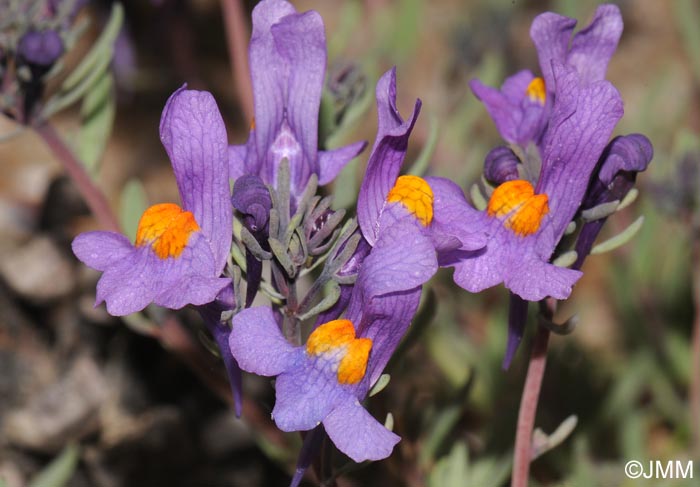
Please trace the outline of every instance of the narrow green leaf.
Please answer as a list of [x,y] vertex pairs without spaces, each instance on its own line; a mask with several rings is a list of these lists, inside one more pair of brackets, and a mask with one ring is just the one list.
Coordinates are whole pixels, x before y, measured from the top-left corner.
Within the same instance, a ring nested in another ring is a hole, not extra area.
[[30,482],[29,487],[62,487],[67,486],[78,464],[80,456],[80,448],[76,445],[69,445],[62,451],[60,455],[56,458],[45,468]]
[[78,85],[70,91],[56,95],[50,99],[45,108],[41,114],[41,119],[48,119],[54,114],[73,104],[86,94],[89,89],[99,80],[108,68],[111,61],[111,53],[106,53],[104,57],[100,58],[92,71],[80,81]]
[[120,201],[120,222],[126,234],[133,242],[136,236],[139,221],[143,213],[148,206],[146,193],[142,183],[137,179],[130,179],[123,188]]
[[384,425],[387,430],[392,431],[393,431],[394,423],[393,413],[389,412],[388,411],[385,421]]
[[588,222],[597,220],[608,217],[614,213],[617,209],[620,204],[620,200],[614,200],[614,201],[603,203],[601,204],[583,211],[582,210],[581,216],[583,220]]
[[620,247],[630,241],[640,230],[644,222],[644,216],[642,215],[625,229],[623,232],[599,244],[595,245],[591,251],[591,255],[594,255],[608,252]]
[[278,240],[274,238],[270,237],[268,240],[272,252],[279,263],[290,278],[294,278],[296,274],[296,269],[292,261],[287,253],[286,247]]
[[389,384],[391,377],[389,374],[382,374],[379,378],[376,383],[372,388],[369,393],[369,397],[372,397],[380,392]]
[[538,428],[535,431],[533,437],[533,456],[532,460],[534,460],[545,453],[553,449],[565,441],[573,431],[578,423],[578,419],[576,415],[571,415],[562,422],[552,434],[547,435]]
[[631,188],[628,192],[624,197],[615,211],[620,211],[625,208],[632,204],[637,198],[639,194],[639,190],[636,188]]
[[340,287],[335,281],[330,281],[326,296],[317,304],[308,311],[297,316],[300,321],[304,321],[312,316],[317,315],[327,310],[337,302],[341,294]]
[[99,168],[99,163],[104,153],[112,128],[116,109],[116,105],[113,93],[113,77],[110,72],[106,72],[86,94],[82,101],[81,114],[82,122],[79,137],[79,143],[77,149],[77,154],[90,173],[94,176]]
[[575,263],[578,256],[576,250],[570,250],[558,256],[552,263],[552,264],[556,266],[565,268],[570,266]]
[[63,92],[67,92],[72,90],[87,76],[94,72],[97,67],[104,63],[105,56],[110,62],[114,43],[120,30],[123,20],[124,13],[122,5],[116,1],[112,6],[112,10],[108,22],[100,36],[91,49],[79,64],[64,81],[61,88]]
[[574,233],[576,231],[577,225],[575,221],[571,221],[568,225],[566,229],[564,234],[566,235],[570,235]]

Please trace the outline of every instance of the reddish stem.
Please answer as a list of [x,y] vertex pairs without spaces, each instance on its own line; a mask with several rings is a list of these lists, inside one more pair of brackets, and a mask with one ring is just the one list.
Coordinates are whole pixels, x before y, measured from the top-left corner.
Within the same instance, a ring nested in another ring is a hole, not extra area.
[[248,34],[248,29],[241,0],[221,0],[225,28],[233,78],[241,107],[247,120],[252,121],[254,116],[253,93],[248,62],[247,48]]
[[693,433],[693,447],[696,458],[700,458],[700,239],[696,237],[693,241],[693,267],[692,284],[695,315],[693,327],[692,342],[691,381],[690,388],[690,420]]
[[109,231],[120,232],[120,225],[103,193],[94,183],[85,170],[84,166],[67,146],[60,136],[48,122],[44,122],[34,127],[36,131],[49,147],[54,155],[61,163],[85,200],[90,210],[104,229]]
[[[513,471],[511,481],[511,487],[527,487],[529,476],[530,465],[532,458],[532,438],[538,402],[546,365],[548,341],[550,332],[543,326],[538,326],[534,339],[533,346],[521,400],[516,431]],[[541,303],[541,312],[544,318],[551,321],[556,307],[556,300],[548,298]]]

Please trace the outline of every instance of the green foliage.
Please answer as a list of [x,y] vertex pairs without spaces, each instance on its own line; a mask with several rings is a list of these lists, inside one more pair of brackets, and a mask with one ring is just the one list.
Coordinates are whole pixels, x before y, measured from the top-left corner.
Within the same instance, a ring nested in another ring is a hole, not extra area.
[[120,203],[120,223],[126,234],[133,242],[135,239],[139,221],[142,215],[148,206],[146,193],[142,183],[136,179],[130,179],[123,188]]
[[110,64],[114,53],[114,43],[120,30],[123,20],[123,7],[118,3],[114,3],[109,20],[99,38],[75,69],[68,75],[61,85],[60,91],[49,100],[42,111],[40,118],[47,119],[56,113],[78,101],[99,83],[100,83]]
[[63,450],[61,454],[57,457],[29,483],[29,487],[67,487],[70,480],[78,464],[80,457],[80,448],[75,445],[69,445]]
[[114,97],[113,80],[112,74],[106,70],[102,76],[86,94],[82,101],[81,116],[82,120],[77,151],[77,155],[94,178],[97,171],[113,126],[116,109],[116,102]]

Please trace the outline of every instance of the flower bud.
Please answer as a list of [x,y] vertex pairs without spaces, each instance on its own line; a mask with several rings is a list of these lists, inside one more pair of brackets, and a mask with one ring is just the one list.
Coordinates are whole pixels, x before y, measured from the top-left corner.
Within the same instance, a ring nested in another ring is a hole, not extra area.
[[495,185],[499,185],[507,181],[514,180],[519,178],[518,168],[519,160],[515,153],[507,147],[503,146],[499,146],[491,150],[486,156],[484,164],[484,175],[487,180]]

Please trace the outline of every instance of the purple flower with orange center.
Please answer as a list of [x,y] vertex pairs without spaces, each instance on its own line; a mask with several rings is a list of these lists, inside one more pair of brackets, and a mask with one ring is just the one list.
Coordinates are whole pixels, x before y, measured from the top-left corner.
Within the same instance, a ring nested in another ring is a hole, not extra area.
[[245,174],[258,175],[266,185],[276,186],[279,164],[285,158],[289,162],[291,182],[291,194],[296,197],[302,192],[312,174],[316,174],[321,185],[332,181],[344,166],[364,149],[366,143],[360,142],[330,151],[318,151],[318,118],[326,67],[326,42],[323,21],[316,11],[297,13],[291,3],[281,0],[263,0],[253,10],[253,29],[249,50],[249,59],[254,98],[255,117],[247,144],[230,147],[230,178],[235,179]]
[[585,196],[591,175],[616,125],[623,113],[622,101],[618,92],[609,82],[602,80],[588,82],[572,67],[553,61],[554,85],[556,89],[550,119],[541,144],[541,171],[535,183],[522,179],[511,179],[500,184],[491,195],[486,209],[476,218],[478,227],[490,236],[486,250],[455,255],[456,264],[455,281],[468,291],[477,292],[503,282],[510,291],[527,301],[537,301],[549,296],[559,299],[567,299],[574,284],[581,275],[580,271],[554,266],[550,260],[567,227],[577,213]]
[[[457,256],[455,280],[463,288],[477,292],[502,282],[515,294],[524,300],[537,301],[549,296],[559,299],[566,299],[581,273],[576,270],[558,267],[550,263],[556,247],[582,204],[592,174],[623,112],[622,101],[616,89],[604,79],[608,63],[617,46],[623,26],[619,10],[615,5],[600,5],[591,24],[570,38],[577,21],[552,13],[541,14],[533,22],[530,32],[537,49],[544,80],[536,78],[529,72],[522,72],[507,80],[501,93],[472,81],[472,89],[485,104],[503,137],[509,142],[524,147],[525,167],[520,167],[515,153],[503,147],[492,151],[486,159],[486,172],[497,186],[491,195],[485,211],[481,213],[479,226],[490,236],[486,251]],[[523,107],[532,103],[540,104],[542,110],[536,124]],[[539,160],[539,171],[533,171],[530,157]],[[525,145],[535,142],[534,155]],[[519,85],[520,94],[510,88]]]
[[72,246],[75,255],[88,266],[103,272],[97,286],[97,305],[105,300],[109,314],[120,316],[141,310],[151,303],[177,310],[189,304],[202,305],[213,302],[221,290],[231,283],[230,279],[221,277],[230,247],[232,235],[232,213],[228,180],[227,137],[224,124],[215,101],[209,92],[187,90],[183,87],[172,95],[164,108],[160,125],[160,138],[172,162],[183,206],[172,203],[163,203],[149,207],[140,219],[134,244],[121,234],[101,231],[83,233],[74,239]]
[[[453,182],[445,178],[433,177],[422,178],[414,175],[399,175],[406,153],[409,137],[420,111],[421,102],[417,99],[412,116],[404,122],[396,107],[396,83],[395,70],[391,70],[382,76],[377,85],[376,91],[378,112],[378,133],[361,187],[357,205],[358,222],[364,237],[371,246],[375,247],[380,235],[391,233],[394,226],[411,226],[414,232],[430,242],[430,251],[421,257],[436,272],[438,265],[454,265],[444,258],[455,252],[475,251],[484,247],[486,240],[484,233],[472,226],[472,220],[480,214],[468,204],[462,190]],[[408,245],[397,242],[396,252],[416,253]],[[405,266],[406,274],[416,273],[415,269]]]
[[599,5],[590,24],[571,38],[577,20],[549,12],[544,13],[535,18],[531,27],[530,35],[537,49],[542,77],[536,77],[530,70],[523,70],[506,79],[500,90],[483,85],[479,80],[471,80],[470,86],[475,95],[483,102],[502,136],[507,142],[525,147],[531,142],[540,145],[549,120],[553,102],[552,97],[556,95],[553,62],[573,67],[579,74],[582,85],[603,80],[610,59],[615,51],[623,29],[623,21],[618,7],[610,4]]
[[[287,342],[280,330],[274,312],[268,307],[247,308],[233,317],[229,342],[231,353],[242,369],[262,376],[275,376],[276,400],[272,415],[278,427],[284,431],[308,431],[321,424],[330,438],[341,451],[357,462],[387,458],[400,438],[381,424],[360,404],[379,377],[409,325],[419,304],[422,285],[436,270],[424,262],[423,256],[433,251],[430,241],[422,236],[410,225],[398,225],[380,236],[375,246],[363,261],[349,305],[343,317],[326,322],[315,328],[303,346],[294,346]],[[412,248],[410,255],[401,255],[395,251],[400,244]]]

